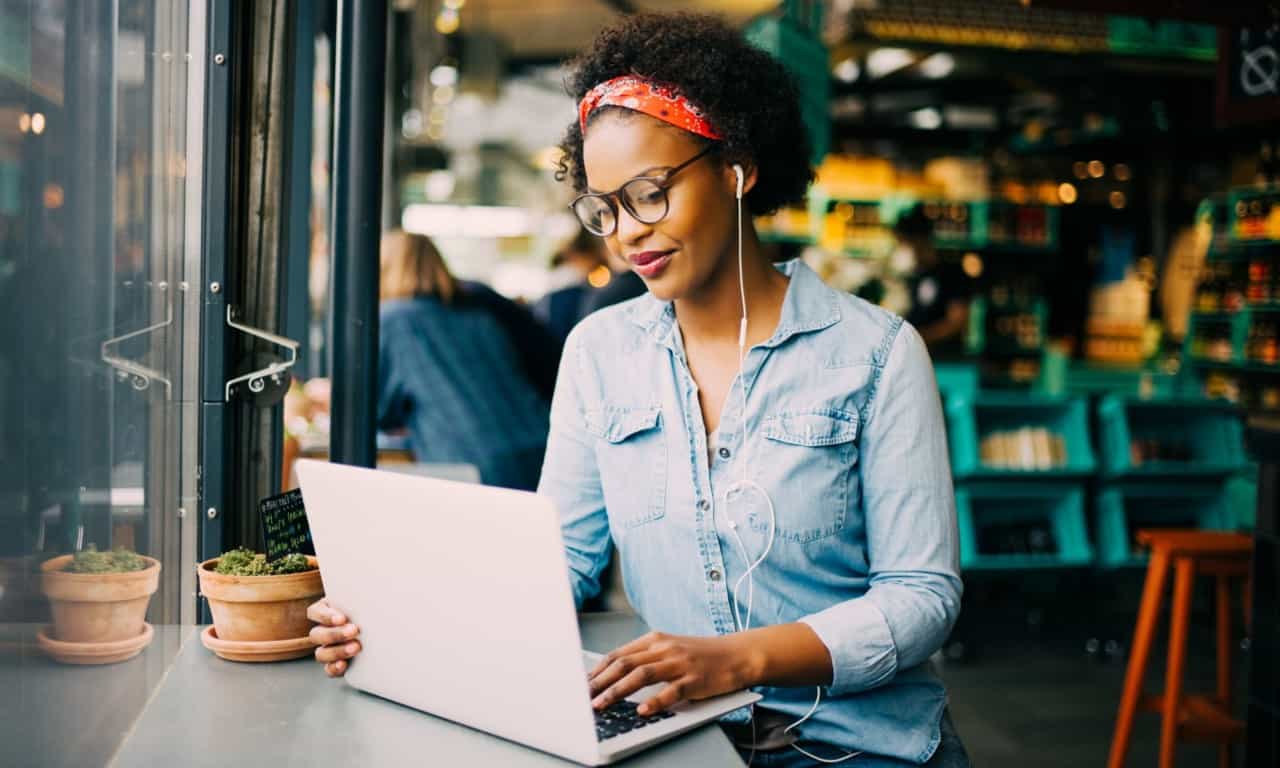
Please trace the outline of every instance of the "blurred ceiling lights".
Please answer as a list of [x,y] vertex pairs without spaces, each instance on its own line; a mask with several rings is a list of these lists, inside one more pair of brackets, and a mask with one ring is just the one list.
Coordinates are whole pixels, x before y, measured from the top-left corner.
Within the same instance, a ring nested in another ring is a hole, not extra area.
[[866,63],[866,71],[872,79],[882,78],[911,64],[914,60],[912,55],[908,50],[901,48],[877,48],[868,55]]
[[943,107],[943,115],[945,122],[949,128],[957,130],[996,130],[999,126],[998,118],[995,109],[985,106],[963,105],[948,105]]
[[938,52],[924,59],[919,65],[920,72],[930,79],[938,79],[945,78],[953,72],[956,64],[954,56],[945,52]]
[[44,132],[46,125],[46,119],[43,113],[37,112],[30,114],[24,112],[19,115],[18,122],[19,132],[25,134],[29,132],[35,135],[40,135]]
[[857,81],[861,73],[860,67],[857,61],[853,58],[847,58],[839,63],[834,70],[834,76],[843,83],[853,83]]
[[456,86],[458,79],[458,69],[450,64],[440,64],[432,69],[430,73],[430,81],[433,85],[438,87],[447,86]]
[[435,27],[438,32],[443,35],[450,35],[454,33],[459,29],[461,21],[459,11],[455,8],[450,8],[446,6],[442,8],[437,17],[435,23]]
[[935,107],[928,107],[908,113],[908,120],[912,126],[926,130],[936,130],[942,126],[943,119],[941,114]]

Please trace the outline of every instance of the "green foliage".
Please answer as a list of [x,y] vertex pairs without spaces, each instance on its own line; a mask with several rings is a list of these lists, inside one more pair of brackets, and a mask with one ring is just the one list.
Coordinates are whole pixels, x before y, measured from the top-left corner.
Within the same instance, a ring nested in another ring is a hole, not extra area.
[[95,545],[90,544],[87,549],[75,553],[72,560],[63,570],[70,573],[94,574],[121,573],[143,570],[148,567],[148,562],[135,552],[122,548],[117,548],[110,552],[98,552]]
[[304,554],[291,554],[268,563],[264,554],[257,554],[245,548],[237,548],[221,555],[214,570],[219,574],[241,576],[260,576],[283,575],[308,571],[314,569]]

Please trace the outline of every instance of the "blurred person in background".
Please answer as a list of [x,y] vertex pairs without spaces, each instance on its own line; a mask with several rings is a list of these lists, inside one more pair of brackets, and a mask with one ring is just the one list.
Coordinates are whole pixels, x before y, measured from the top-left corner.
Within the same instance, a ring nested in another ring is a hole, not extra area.
[[[552,262],[552,289],[533,306],[533,313],[562,343],[576,323],[584,316],[584,301],[594,288],[588,280],[599,280],[603,271],[604,277],[610,277],[603,242],[585,229],[580,228],[576,235],[567,242],[554,256]],[[602,280],[604,285],[610,280]]]
[[[901,318],[828,286],[800,260],[774,266],[761,246],[751,218],[803,200],[813,176],[796,87],[783,65],[716,17],[681,13],[629,15],[607,29],[571,65],[566,82],[579,107],[564,139],[561,172],[579,195],[572,205],[580,220],[643,280],[648,293],[585,317],[567,339],[551,413],[551,430],[539,491],[556,503],[575,602],[599,594],[601,570],[616,549],[631,604],[654,631],[609,653],[589,674],[593,707],[602,710],[655,683],[659,690],[638,706],[642,716],[745,687],[763,694],[759,705],[727,715],[721,723],[744,759],[770,768],[792,768],[853,760],[853,766],[969,768],[968,757],[947,713],[946,689],[928,666],[959,616],[961,591],[956,513],[940,400],[929,357],[919,333]],[[360,651],[359,628],[322,600],[310,608],[317,659],[331,676],[343,675]]]
[[582,318],[599,310],[642,295],[648,290],[642,278],[630,269],[630,264],[623,259],[609,255],[609,262],[614,273],[610,281],[605,286],[591,290],[584,298],[582,309]]
[[894,227],[894,233],[900,250],[908,251],[916,266],[910,282],[911,307],[905,319],[918,330],[934,360],[959,358],[964,354],[972,291],[970,279],[959,265],[942,261],[933,242],[934,230],[920,203],[899,218]]
[[435,246],[426,237],[392,229],[381,240],[380,317],[377,412],[379,429],[407,428],[416,461],[428,463],[468,463],[477,467],[484,484],[527,490],[536,488],[548,430],[548,405],[519,352],[520,344],[508,330],[514,325],[524,325],[523,334],[535,333],[536,322],[525,312],[483,285],[454,280]]

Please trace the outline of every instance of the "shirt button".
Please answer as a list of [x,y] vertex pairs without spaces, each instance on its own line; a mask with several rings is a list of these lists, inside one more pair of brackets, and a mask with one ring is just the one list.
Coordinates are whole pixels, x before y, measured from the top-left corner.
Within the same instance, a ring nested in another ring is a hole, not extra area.
[[708,572],[709,578],[713,581],[719,581],[721,577],[721,573],[717,570],[713,569]]
[[725,447],[719,449],[718,453],[721,459],[729,459],[731,455],[731,450]]
[[699,509],[705,512],[709,510],[711,506],[709,501],[703,499],[698,504]]

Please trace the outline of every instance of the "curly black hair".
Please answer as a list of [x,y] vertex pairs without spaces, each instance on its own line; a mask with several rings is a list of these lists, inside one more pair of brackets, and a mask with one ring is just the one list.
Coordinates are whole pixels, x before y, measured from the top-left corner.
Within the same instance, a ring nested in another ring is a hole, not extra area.
[[[808,138],[802,120],[796,84],[781,63],[766,52],[748,43],[741,33],[716,16],[681,12],[665,14],[651,13],[628,16],[600,32],[591,45],[571,62],[565,88],[577,103],[595,85],[629,73],[672,85],[702,109],[723,138],[719,152],[723,161],[753,163],[758,173],[756,184],[745,198],[753,215],[770,214],[785,205],[802,202],[813,176]],[[583,192],[587,186],[583,162],[583,136],[576,119],[569,127],[560,145],[562,154],[556,175],[557,180],[570,179],[576,191]],[[608,108],[595,111],[589,121],[606,112]]]

